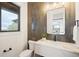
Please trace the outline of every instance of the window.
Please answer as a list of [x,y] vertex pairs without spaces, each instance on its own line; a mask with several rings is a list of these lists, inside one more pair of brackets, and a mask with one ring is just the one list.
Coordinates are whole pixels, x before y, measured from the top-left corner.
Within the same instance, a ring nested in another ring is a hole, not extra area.
[[14,31],[20,31],[20,7],[19,7],[12,3],[8,2],[0,2],[0,32],[14,32],[12,31],[16,32]]

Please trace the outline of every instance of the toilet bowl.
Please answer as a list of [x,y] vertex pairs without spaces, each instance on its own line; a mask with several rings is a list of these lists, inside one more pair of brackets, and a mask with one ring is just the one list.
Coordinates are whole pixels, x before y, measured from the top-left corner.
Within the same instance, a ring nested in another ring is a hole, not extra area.
[[29,41],[29,49],[27,49],[21,52],[19,56],[20,57],[31,57],[33,53],[35,46],[35,42],[30,40]]

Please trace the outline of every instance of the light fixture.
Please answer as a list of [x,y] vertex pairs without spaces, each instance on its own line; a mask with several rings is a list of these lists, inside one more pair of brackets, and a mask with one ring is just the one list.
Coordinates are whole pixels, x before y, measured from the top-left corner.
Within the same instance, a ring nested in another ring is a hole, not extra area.
[[45,3],[44,7],[43,8],[44,13],[45,13],[49,10],[61,7],[65,5],[65,2],[54,2],[50,3]]

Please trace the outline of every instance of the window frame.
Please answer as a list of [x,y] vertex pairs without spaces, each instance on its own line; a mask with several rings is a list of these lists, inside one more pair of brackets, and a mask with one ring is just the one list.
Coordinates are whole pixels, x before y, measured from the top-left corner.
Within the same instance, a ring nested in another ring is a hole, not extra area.
[[[1,5],[0,6],[0,32],[16,32],[20,31],[20,7],[15,4],[11,2],[0,2],[0,4],[3,4]],[[1,30],[1,19],[2,21],[1,16],[1,9],[4,8],[5,8],[5,11],[7,8],[8,11],[13,12],[11,9],[11,8],[14,9],[11,7],[12,5],[15,9],[15,6],[18,10],[17,9],[18,19],[18,30]],[[8,6],[6,6],[7,4]],[[10,4],[11,6],[9,6]],[[9,8],[10,8],[10,9],[9,10]]]

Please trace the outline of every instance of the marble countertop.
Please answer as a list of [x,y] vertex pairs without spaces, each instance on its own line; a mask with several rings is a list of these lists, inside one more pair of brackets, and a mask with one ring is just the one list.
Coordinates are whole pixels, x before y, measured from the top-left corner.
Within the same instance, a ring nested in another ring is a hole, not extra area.
[[65,50],[66,51],[77,53],[79,54],[79,48],[76,44],[63,42],[56,41],[46,40],[38,40],[40,41],[36,41],[36,44],[46,45],[47,46],[56,48]]

